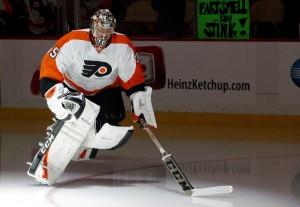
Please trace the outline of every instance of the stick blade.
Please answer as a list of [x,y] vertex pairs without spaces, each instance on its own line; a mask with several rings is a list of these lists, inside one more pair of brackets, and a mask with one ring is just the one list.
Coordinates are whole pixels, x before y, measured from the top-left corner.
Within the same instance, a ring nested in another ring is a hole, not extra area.
[[222,194],[228,194],[233,192],[233,187],[231,186],[215,186],[217,187],[212,187],[197,189],[192,189],[192,194],[190,196],[194,197],[201,196],[215,195]]

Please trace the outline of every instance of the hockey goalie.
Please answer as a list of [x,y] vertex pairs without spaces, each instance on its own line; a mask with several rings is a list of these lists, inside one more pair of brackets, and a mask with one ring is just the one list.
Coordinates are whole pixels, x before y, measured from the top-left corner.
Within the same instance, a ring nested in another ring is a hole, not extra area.
[[111,12],[106,9],[99,9],[91,18],[90,28],[72,31],[61,38],[55,44],[45,55],[41,62],[39,82],[41,95],[45,98],[48,107],[54,115],[54,123],[47,128],[47,138],[39,143],[41,147],[32,162],[27,163],[30,165],[27,175],[34,177],[39,183],[51,185],[55,184],[63,173],[69,163],[73,160],[87,160],[96,158],[98,150],[109,150],[116,149],[124,145],[133,133],[133,126],[120,126],[120,122],[125,118],[125,109],[122,96],[122,90],[129,97],[131,102],[132,120],[137,123],[142,115],[149,126],[157,127],[151,100],[152,88],[145,85],[145,81],[142,68],[137,57],[135,48],[129,39],[123,34],[115,32],[116,20]]

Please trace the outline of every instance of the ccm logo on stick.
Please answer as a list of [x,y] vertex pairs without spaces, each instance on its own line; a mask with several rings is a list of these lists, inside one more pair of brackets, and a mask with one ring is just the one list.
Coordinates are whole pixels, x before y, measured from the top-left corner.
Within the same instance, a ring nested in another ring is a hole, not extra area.
[[167,158],[170,159],[166,161],[165,158],[164,161],[169,170],[172,174],[174,177],[178,182],[184,191],[193,189],[193,188],[186,179],[185,177],[178,167],[176,162],[173,160],[171,156]]

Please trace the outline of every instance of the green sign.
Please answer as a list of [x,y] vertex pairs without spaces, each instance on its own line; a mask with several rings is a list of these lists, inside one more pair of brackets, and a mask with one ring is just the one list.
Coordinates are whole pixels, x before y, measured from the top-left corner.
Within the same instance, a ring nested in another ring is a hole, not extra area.
[[250,25],[249,4],[249,0],[197,0],[197,26],[198,38],[203,39],[249,39],[250,35]]

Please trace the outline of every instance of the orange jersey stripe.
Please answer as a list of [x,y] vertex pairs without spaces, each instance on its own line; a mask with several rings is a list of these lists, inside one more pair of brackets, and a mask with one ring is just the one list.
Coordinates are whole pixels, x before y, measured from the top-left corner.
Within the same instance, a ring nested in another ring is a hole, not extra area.
[[67,83],[78,91],[83,93],[84,94],[89,95],[93,95],[103,90],[108,88],[117,87],[119,84],[119,79],[118,79],[112,84],[101,89],[92,91],[88,91],[84,89],[76,84],[71,80],[68,77],[64,76],[65,79]]
[[112,36],[111,43],[112,44],[126,44],[130,46],[130,47],[134,52],[135,54],[136,52],[136,50],[134,46],[133,45],[126,36],[118,33],[116,33]]

